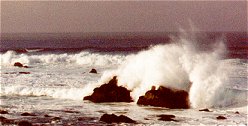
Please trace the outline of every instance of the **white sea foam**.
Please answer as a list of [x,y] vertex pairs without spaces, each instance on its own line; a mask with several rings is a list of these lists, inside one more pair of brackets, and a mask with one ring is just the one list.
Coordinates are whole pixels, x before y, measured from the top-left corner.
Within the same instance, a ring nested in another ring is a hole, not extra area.
[[9,51],[3,54],[0,54],[1,60],[1,64],[4,65],[12,65],[16,62],[20,62],[26,65],[31,65],[39,63],[41,64],[45,64],[64,63],[75,63],[81,65],[92,65],[105,66],[111,64],[120,64],[124,59],[125,61],[125,55],[115,55],[107,54],[93,53],[85,51],[79,52],[81,53],[71,54],[64,53],[62,54],[52,54],[54,53],[48,54],[38,54],[34,55],[24,54],[18,54],[14,51]]
[[[138,54],[129,55],[92,53],[84,51],[76,54],[69,54],[65,53],[61,54],[18,54],[13,51],[9,51],[1,55],[1,71],[4,65],[8,65],[12,66],[14,62],[20,62],[26,65],[36,65],[40,67],[27,70],[31,72],[31,75],[1,75],[1,95],[32,95],[39,96],[44,95],[56,98],[63,98],[81,100],[83,97],[92,93],[95,87],[108,81],[114,76],[118,75],[119,84],[132,90],[131,95],[137,101],[139,96],[143,95],[153,86],[159,87],[160,85],[173,88],[184,90],[189,92],[191,106],[195,108],[204,107],[220,107],[243,103],[247,104],[247,89],[240,87],[234,89],[231,85],[236,83],[236,86],[246,85],[247,79],[247,64],[235,59],[229,60],[222,58],[225,53],[225,47],[224,43],[221,39],[214,42],[210,39],[198,38],[197,36],[184,34],[178,38],[174,38],[172,44],[161,45],[157,45],[147,50],[139,52]],[[87,74],[82,75],[83,71],[89,68],[84,65],[97,66],[103,71],[107,68],[112,70],[94,77]],[[79,64],[85,67],[81,68],[64,66],[66,64]],[[62,86],[58,88],[53,88],[53,83],[59,83],[64,83],[68,86]],[[55,68],[52,64],[62,64],[64,67]],[[202,46],[201,41],[209,42],[208,46]],[[84,80],[84,86],[79,85],[80,79]],[[6,72],[18,70],[11,67]],[[38,64],[45,64],[49,67],[44,68]],[[95,80],[93,85],[89,80]],[[74,70],[78,70],[76,75]],[[67,76],[67,74],[72,74],[72,76]],[[25,84],[20,84],[22,80]],[[100,76],[102,78],[97,82]],[[43,84],[41,86],[35,86]]]
[[83,88],[74,88],[62,87],[58,88],[50,87],[36,87],[18,86],[9,86],[7,87],[2,87],[1,89],[0,96],[13,95],[31,96],[47,96],[55,98],[66,99],[79,100],[83,100],[83,97],[92,93],[93,89],[94,86],[86,86]]
[[[150,89],[153,85],[157,87],[161,85],[164,86],[184,90],[189,92],[191,106],[195,108],[202,107],[218,107],[227,106],[242,102],[247,102],[247,92],[237,92],[226,87],[230,82],[230,78],[227,73],[234,72],[229,70],[233,66],[225,62],[222,58],[225,53],[225,46],[222,41],[218,40],[215,43],[208,39],[204,40],[204,37],[199,39],[193,34],[190,35],[184,35],[173,40],[173,44],[161,45],[156,46],[146,51],[143,51],[131,57],[115,71],[106,72],[101,79],[103,83],[110,79],[112,75],[117,75],[119,80],[118,84],[126,87],[132,91],[132,97],[137,101],[139,96],[144,95],[146,91]],[[202,48],[199,40],[204,41],[209,41],[209,45]]]

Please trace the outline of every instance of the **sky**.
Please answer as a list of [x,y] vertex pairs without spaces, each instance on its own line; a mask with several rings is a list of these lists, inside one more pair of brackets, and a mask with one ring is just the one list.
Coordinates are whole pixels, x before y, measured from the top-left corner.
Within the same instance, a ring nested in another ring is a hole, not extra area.
[[178,31],[179,28],[188,29],[192,26],[196,27],[201,31],[247,31],[247,0],[240,1],[236,1],[231,1],[1,1],[1,33],[48,33],[71,32],[169,32]]

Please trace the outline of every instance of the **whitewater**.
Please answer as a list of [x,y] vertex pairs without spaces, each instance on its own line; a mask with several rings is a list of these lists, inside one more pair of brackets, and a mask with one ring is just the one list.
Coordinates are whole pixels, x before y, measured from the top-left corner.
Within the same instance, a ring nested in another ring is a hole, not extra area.
[[[86,50],[79,52],[68,53],[62,52],[42,52],[42,50],[29,51],[26,53],[18,53],[12,50],[7,51],[0,54],[1,58],[1,109],[7,109],[11,114],[6,116],[9,118],[19,118],[21,112],[27,111],[42,114],[46,113],[63,117],[62,121],[55,124],[58,125],[63,125],[74,118],[80,116],[91,117],[91,119],[81,122],[76,123],[76,125],[105,125],[98,121],[100,116],[104,113],[124,114],[139,122],[142,125],[213,125],[217,124],[224,125],[247,125],[247,95],[248,91],[247,82],[247,59],[233,58],[227,58],[227,48],[225,44],[225,40],[221,37],[215,40],[210,39],[203,36],[193,36],[186,33],[178,37],[172,37],[170,44],[159,44],[150,46],[149,49],[144,49],[140,51],[128,53],[124,52],[97,52]],[[165,108],[146,106],[137,106],[136,102],[140,96],[144,95],[146,91],[150,90],[152,86],[163,86],[188,91],[191,108],[186,110],[177,109],[173,110]],[[117,76],[119,85],[131,90],[131,95],[135,102],[131,103],[105,103],[97,104],[82,100],[84,96],[90,95],[95,87],[108,82],[113,76]],[[159,114],[175,114],[178,118],[179,122],[168,122],[158,121],[156,117]],[[12,66],[16,62],[20,62],[31,68],[20,68]],[[221,121],[214,119],[218,115],[224,115],[229,119]],[[210,113],[197,111],[203,108],[208,108],[214,111]],[[66,113],[61,110],[72,110],[80,113]],[[97,74],[88,73],[92,68],[97,69]],[[202,44],[201,41],[212,41],[207,44]],[[18,72],[30,72],[30,74],[22,74]],[[37,124],[43,124],[35,120],[32,121]],[[240,114],[234,114],[237,110]]]

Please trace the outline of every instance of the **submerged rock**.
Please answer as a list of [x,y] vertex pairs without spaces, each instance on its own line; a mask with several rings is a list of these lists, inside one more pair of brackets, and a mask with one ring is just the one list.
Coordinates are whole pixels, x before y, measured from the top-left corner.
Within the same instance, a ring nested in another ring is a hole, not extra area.
[[19,72],[19,74],[30,74],[30,72]]
[[96,75],[97,71],[96,69],[90,69],[92,70],[88,73],[95,73]]
[[53,117],[47,114],[45,114],[44,117]]
[[122,115],[118,116],[114,114],[105,114],[101,116],[100,121],[102,121],[108,123],[134,123],[137,122],[133,120],[126,116]]
[[25,112],[20,115],[22,116],[37,116],[34,114]]
[[227,118],[223,116],[219,116],[217,117],[216,118],[216,119],[221,120],[227,119]]
[[2,116],[0,116],[0,121],[1,123],[0,124],[5,125],[13,125],[14,124],[14,120],[12,119],[8,119]]
[[7,119],[8,118],[6,118],[2,116],[0,116],[0,121]]
[[131,102],[133,101],[130,95],[130,91],[126,89],[127,88],[121,86],[117,86],[117,84],[118,80],[117,80],[116,76],[106,84],[104,84],[99,87],[95,88],[93,94],[89,96],[84,97],[84,100],[89,100],[96,103],[107,102]]
[[158,90],[154,90],[154,88],[152,88],[152,90],[147,91],[144,96],[140,96],[138,100],[137,104],[142,105],[148,105],[160,107],[165,107],[175,109],[179,108],[183,108],[186,109],[190,107],[189,105],[188,94],[187,92],[183,90],[179,90],[167,88],[162,86],[160,86]]
[[32,126],[32,123],[29,122],[24,120],[25,121],[22,121],[18,122],[18,126]]
[[30,68],[27,66],[23,66],[23,68]]
[[8,114],[8,111],[4,110],[0,110],[0,114]]
[[61,117],[54,117],[50,120],[54,121],[58,121],[62,119]]
[[213,111],[208,110],[210,109],[204,108],[206,109],[200,109],[199,111],[211,112]]
[[175,118],[175,115],[169,115],[161,114],[163,115],[158,115],[158,117],[161,117],[157,120],[168,121],[177,121],[173,119]]
[[240,114],[237,110],[235,113],[236,114]]

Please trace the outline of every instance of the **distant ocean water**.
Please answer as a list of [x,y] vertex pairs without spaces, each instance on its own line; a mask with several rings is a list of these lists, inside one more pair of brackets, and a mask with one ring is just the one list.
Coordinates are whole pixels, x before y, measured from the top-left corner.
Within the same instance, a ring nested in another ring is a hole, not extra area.
[[[36,39],[28,37],[9,37],[1,39],[1,99],[1,109],[8,110],[10,114],[4,116],[11,119],[21,120],[23,119],[31,121],[34,124],[40,125],[44,124],[51,125],[106,125],[98,120],[103,113],[124,114],[139,122],[142,125],[196,125],[200,124],[209,125],[217,124],[228,125],[247,125],[247,68],[247,53],[248,45],[246,33],[210,34],[197,35],[190,33],[185,33],[182,35],[168,35],[161,37],[146,37],[139,36],[131,37],[116,37],[112,38],[104,37],[81,39],[70,38],[62,39],[58,37],[54,38],[42,38]],[[171,87],[189,92],[190,97],[191,109],[187,110],[172,110],[165,108],[146,106],[137,106],[135,102],[131,103],[109,103],[97,104],[82,100],[84,96],[88,95],[93,92],[94,88],[110,80],[114,75],[118,76],[119,83],[118,84],[132,90],[131,94],[133,99],[137,102],[138,97],[142,95],[153,86],[157,86],[162,85],[166,87]],[[157,114],[172,114],[176,115],[178,122],[168,122],[158,121]],[[25,117],[19,116],[23,112],[29,112],[37,114],[37,118]],[[44,118],[45,114],[62,117],[59,121],[53,121],[49,118]],[[20,62],[31,68],[19,68],[12,66],[16,62]],[[209,113],[202,113],[197,110],[201,108],[210,108],[215,112]],[[220,122],[214,118],[218,115],[225,115],[228,119]],[[99,74],[92,74],[88,72],[93,68],[97,70]],[[30,74],[21,74],[18,72],[30,72]],[[235,114],[236,110],[240,112],[240,115]],[[84,117],[84,120],[78,120],[79,117]],[[192,81],[192,86],[189,85]]]

